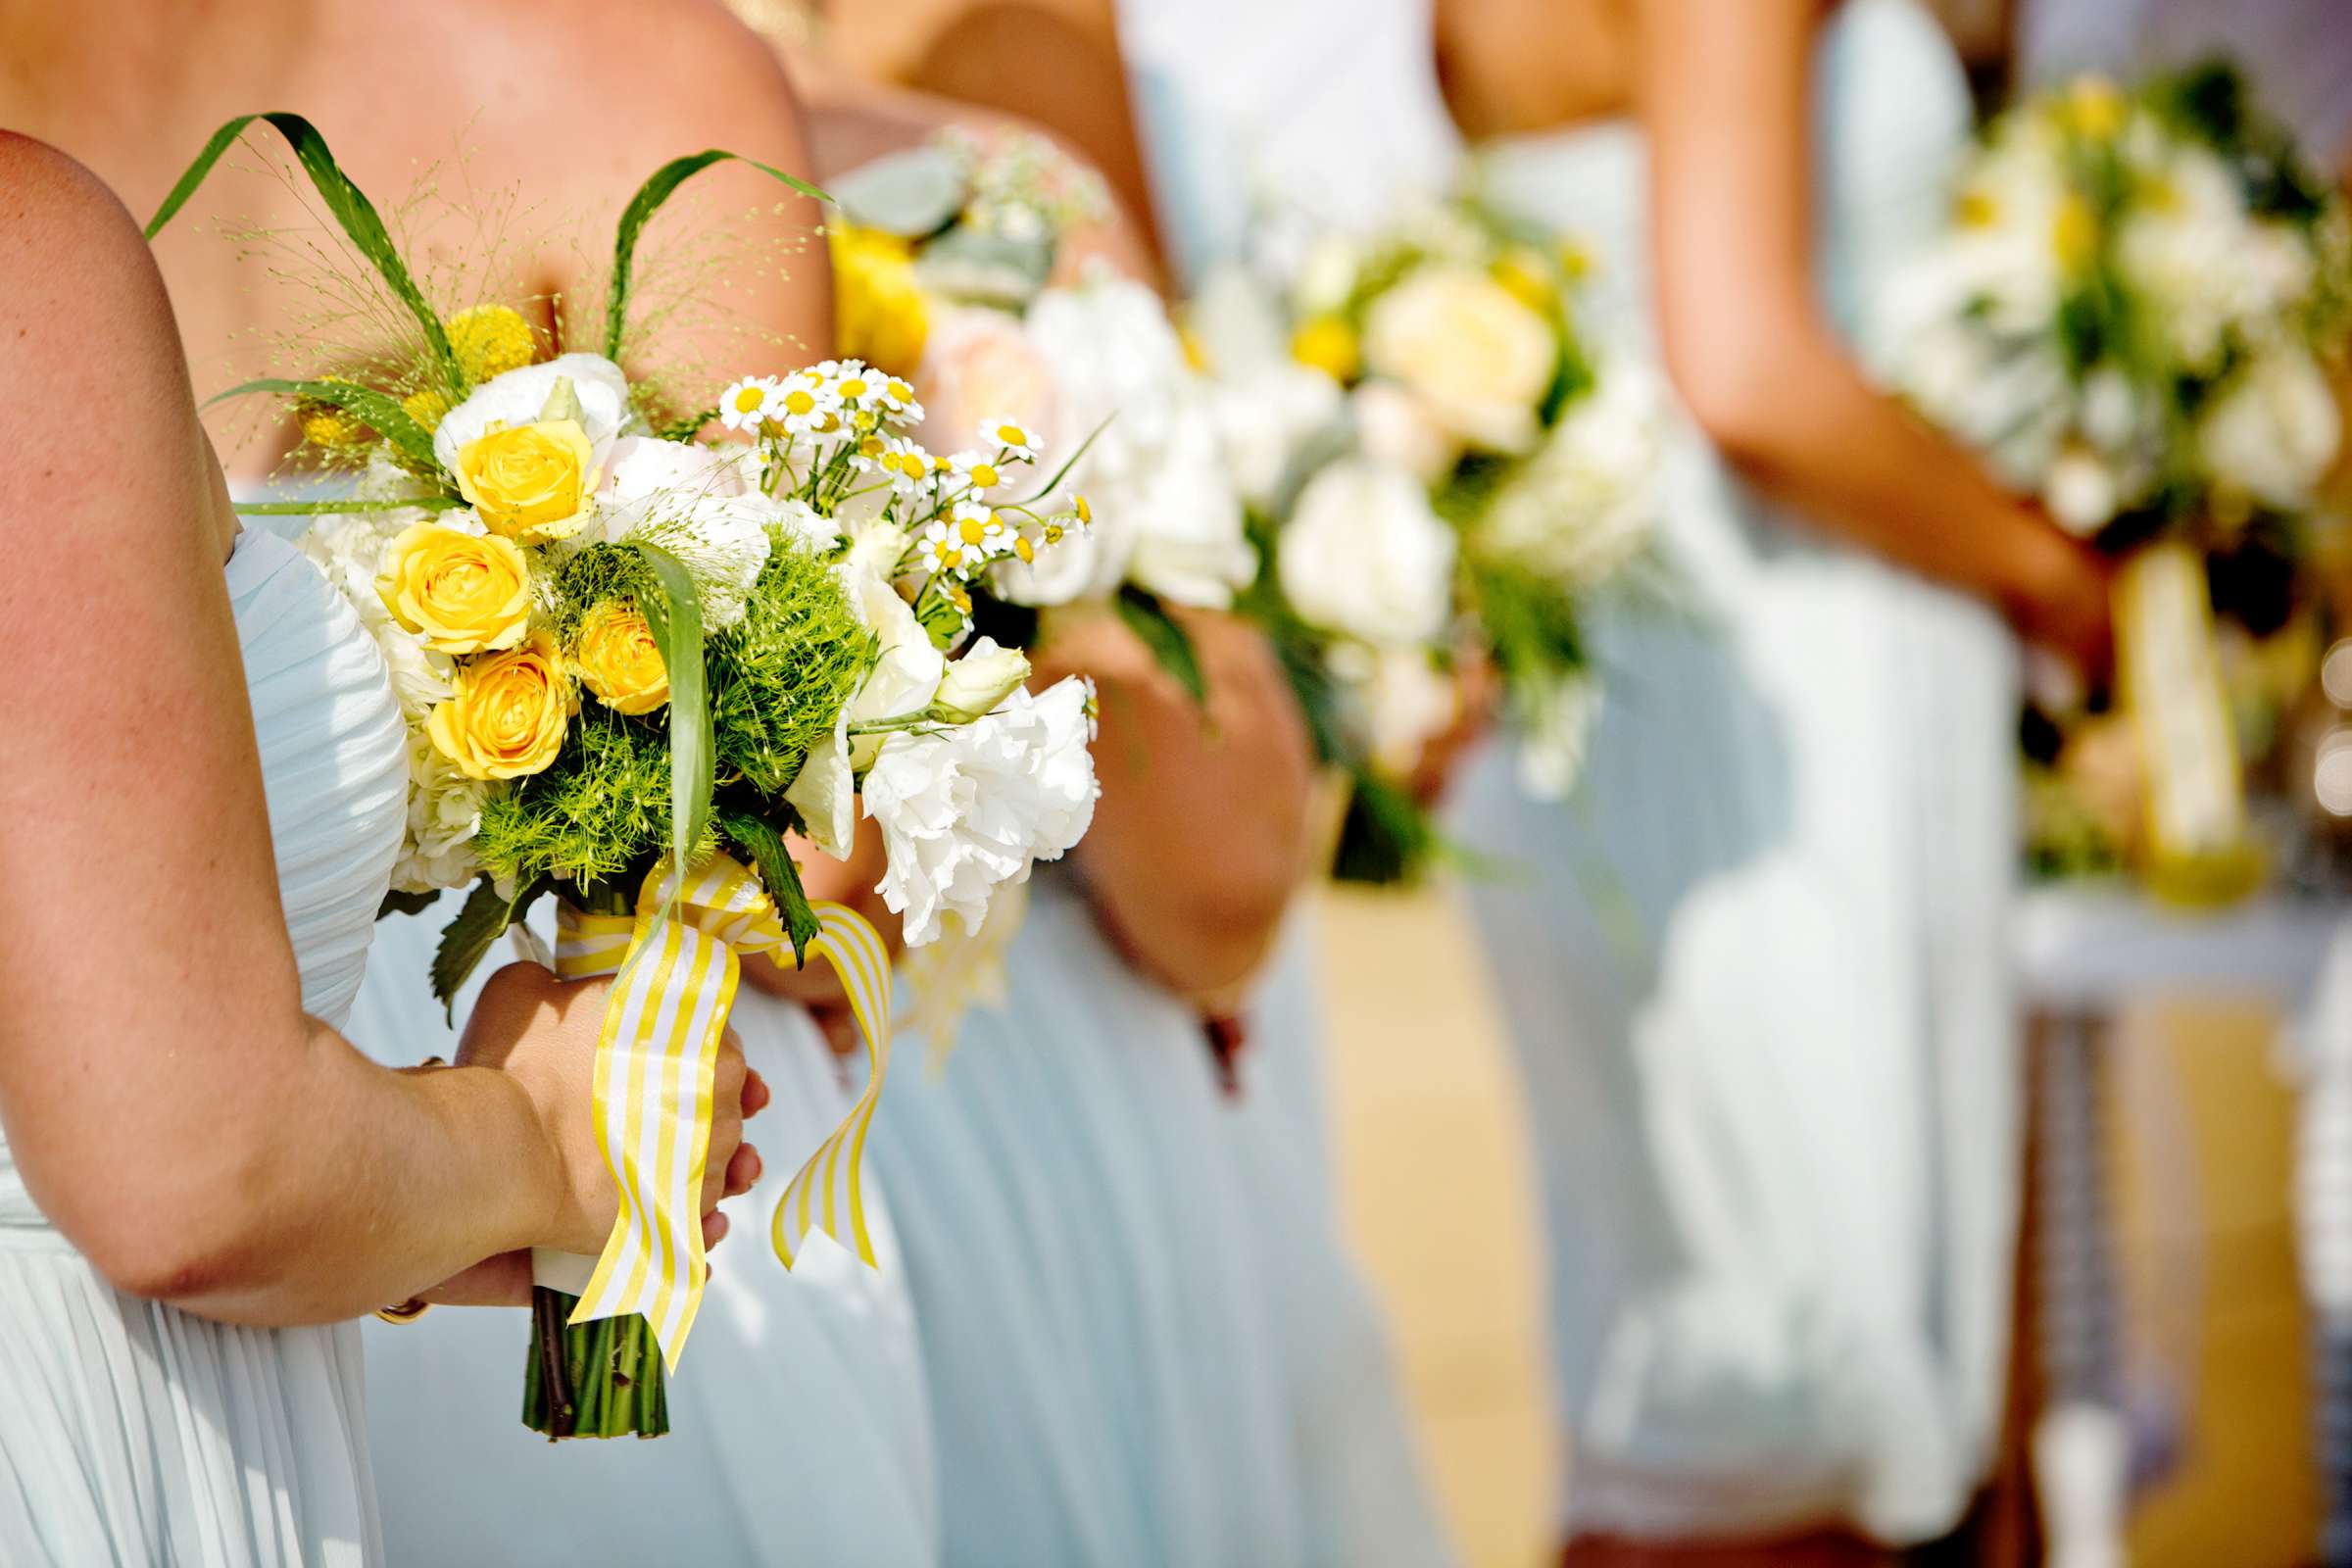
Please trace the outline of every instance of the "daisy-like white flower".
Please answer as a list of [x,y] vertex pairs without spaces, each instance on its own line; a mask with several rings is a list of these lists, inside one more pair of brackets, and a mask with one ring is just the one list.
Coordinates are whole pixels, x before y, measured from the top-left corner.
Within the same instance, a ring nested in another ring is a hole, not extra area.
[[772,415],[783,394],[783,383],[772,377],[746,376],[731,384],[720,394],[717,405],[720,420],[725,427],[735,430],[757,429],[762,419]]
[[830,383],[831,392],[843,408],[858,411],[877,410],[886,406],[888,378],[858,361],[840,362]]
[[882,384],[881,405],[892,422],[919,425],[926,416],[925,410],[918,400],[911,384],[898,377],[889,377]]
[[999,448],[1010,456],[1029,463],[1035,461],[1041,444],[1040,437],[1032,428],[1011,419],[988,419],[981,423],[978,433],[984,444]]
[[961,543],[960,534],[951,518],[942,516],[926,524],[919,535],[919,553],[922,564],[933,572],[959,573],[968,570],[969,561]]
[[995,489],[1008,481],[1012,464],[982,452],[966,451],[956,455],[950,460],[954,471],[967,482],[971,494],[977,496]]
[[896,496],[909,499],[933,480],[934,471],[931,454],[911,440],[897,436],[878,437],[882,450],[871,461],[871,467],[887,477]]
[[804,375],[795,374],[784,381],[763,417],[791,436],[811,436],[829,433],[840,426],[837,405],[828,386],[821,382],[811,385]]

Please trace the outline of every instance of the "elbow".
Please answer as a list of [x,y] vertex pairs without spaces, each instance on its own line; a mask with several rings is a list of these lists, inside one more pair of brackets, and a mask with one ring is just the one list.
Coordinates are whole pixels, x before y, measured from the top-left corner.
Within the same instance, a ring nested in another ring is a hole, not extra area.
[[213,1302],[266,1296],[288,1259],[291,1240],[274,1171],[278,1161],[270,1151],[216,1152],[202,1171],[157,1172],[149,1179],[127,1183],[109,1194],[105,1210],[68,1232],[80,1253],[109,1284],[125,1295],[202,1312]]
[[1818,358],[1822,347],[1812,326],[1782,314],[1775,319],[1749,316],[1744,324],[1678,334],[1669,326],[1665,350],[1665,366],[1681,402],[1702,433],[1734,465],[1749,470],[1774,470],[1790,463],[1807,432],[1807,390],[1818,383]]
[[1292,863],[1250,865],[1226,858],[1176,884],[1140,889],[1122,880],[1094,879],[1098,915],[1137,969],[1165,990],[1195,1005],[1221,1008],[1245,991],[1272,954],[1299,880]]

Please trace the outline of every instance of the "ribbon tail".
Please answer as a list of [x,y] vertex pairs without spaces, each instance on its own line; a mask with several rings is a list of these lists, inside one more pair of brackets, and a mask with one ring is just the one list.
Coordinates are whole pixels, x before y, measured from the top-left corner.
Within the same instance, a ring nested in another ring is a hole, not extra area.
[[809,952],[827,958],[841,978],[866,1048],[870,1072],[866,1086],[841,1123],[794,1176],[776,1206],[771,1223],[771,1241],[778,1258],[791,1269],[809,1230],[818,1228],[851,1247],[867,1266],[878,1266],[864,1212],[861,1178],[864,1146],[888,1071],[892,1043],[890,959],[887,948],[876,929],[856,911],[837,904],[816,904],[820,934],[809,943]]

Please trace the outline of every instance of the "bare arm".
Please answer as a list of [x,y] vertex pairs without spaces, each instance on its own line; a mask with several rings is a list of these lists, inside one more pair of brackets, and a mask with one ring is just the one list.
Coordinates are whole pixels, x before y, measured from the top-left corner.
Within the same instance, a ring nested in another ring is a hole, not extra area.
[[0,133],[0,646],[12,675],[0,695],[0,875],[11,890],[0,926],[0,1120],[30,1192],[59,1229],[118,1287],[228,1320],[275,1324],[337,1320],[409,1296],[493,1253],[537,1244],[594,1250],[610,1224],[613,1200],[587,1123],[587,1063],[603,991],[520,969],[493,986],[495,1004],[468,1046],[486,1065],[409,1074],[378,1068],[303,1010],[280,905],[238,641],[220,571],[234,523],[196,415],[160,278],[126,213],[81,169],[41,145]]
[[1137,969],[1204,1009],[1232,1006],[1273,949],[1290,898],[1308,872],[1315,770],[1303,722],[1271,649],[1256,629],[1229,615],[1182,611],[1208,681],[1209,703],[1204,713],[1116,618],[1102,612],[1058,628],[1040,659],[1040,681],[1081,671],[1098,681],[1101,720],[1094,754],[1102,791],[1091,828],[1074,853],[1102,919]]
[[1869,383],[1824,316],[1813,283],[1809,72],[1820,0],[1641,0],[1638,97],[1649,138],[1660,326],[1666,367],[1694,416],[1736,464],[1828,527],[1894,561],[1998,605],[2028,633],[2094,663],[2105,646],[2105,589],[2096,560],[2033,510],[1999,489],[1969,455],[1916,421]]

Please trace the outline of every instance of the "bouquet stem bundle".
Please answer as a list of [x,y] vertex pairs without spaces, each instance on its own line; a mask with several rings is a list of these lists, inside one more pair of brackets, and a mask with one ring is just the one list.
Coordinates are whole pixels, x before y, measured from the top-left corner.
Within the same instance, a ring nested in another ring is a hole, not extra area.
[[645,1317],[635,1314],[601,1319],[573,1327],[568,1322],[579,1298],[543,1285],[533,1291],[533,1332],[525,1379],[522,1423],[553,1441],[571,1438],[659,1437],[668,1433],[665,1373],[659,1346]]

